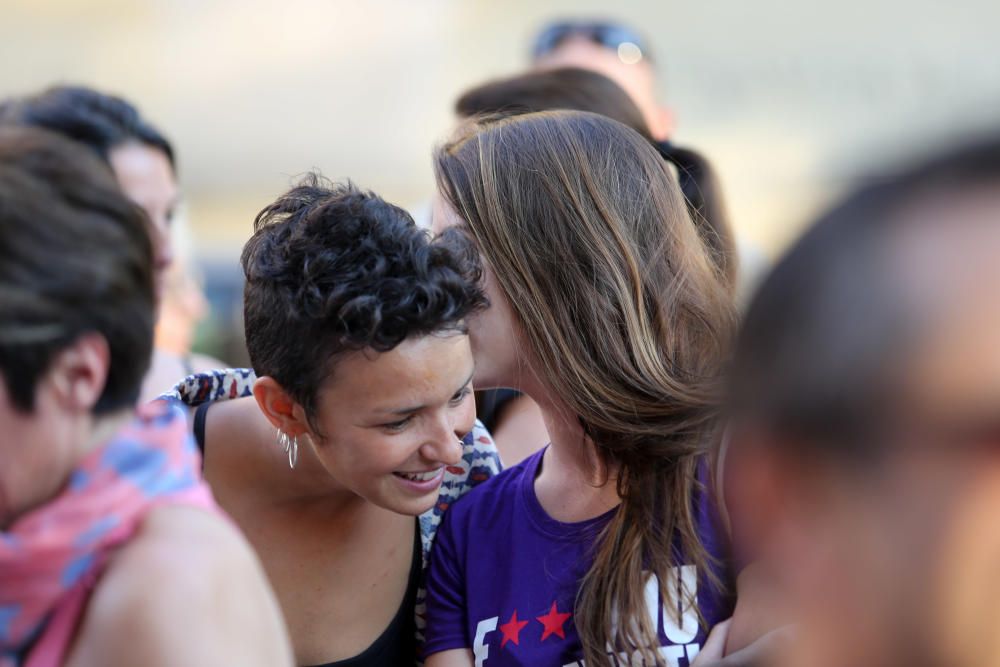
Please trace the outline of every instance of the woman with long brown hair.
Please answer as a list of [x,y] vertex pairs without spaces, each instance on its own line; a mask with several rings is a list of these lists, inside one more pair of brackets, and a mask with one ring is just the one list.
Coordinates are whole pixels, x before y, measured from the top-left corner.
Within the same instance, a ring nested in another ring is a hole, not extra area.
[[[592,70],[568,67],[555,69],[531,70],[514,76],[490,81],[467,90],[454,105],[458,118],[467,119],[481,116],[506,117],[542,111],[563,109],[594,112],[618,121],[636,131],[652,144],[670,165],[676,176],[693,222],[713,261],[718,265],[727,285],[736,294],[738,286],[738,252],[735,238],[728,216],[720,182],[708,160],[695,150],[678,146],[672,142],[655,139],[643,113],[625,90],[611,78]],[[505,388],[477,392],[478,414],[493,436],[506,464],[513,465],[541,448],[548,440],[538,407],[532,400],[517,392]]]
[[734,319],[730,293],[690,219],[678,185],[654,147],[634,130],[597,114],[563,111],[532,114],[476,125],[435,155],[441,197],[435,212],[436,227],[458,226],[472,237],[484,260],[490,309],[470,322],[478,386],[513,386],[539,401],[552,444],[473,492],[445,516],[429,570],[426,651],[429,666],[522,664],[603,666],[625,657],[633,664],[689,664],[703,647],[709,629],[732,612],[710,486],[709,450],[718,437],[718,382]]

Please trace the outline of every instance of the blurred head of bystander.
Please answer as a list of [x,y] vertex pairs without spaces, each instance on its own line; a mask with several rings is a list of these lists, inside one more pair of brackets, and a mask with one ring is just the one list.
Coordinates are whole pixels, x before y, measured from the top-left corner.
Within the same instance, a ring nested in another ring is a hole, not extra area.
[[732,382],[732,437],[727,458],[736,540],[747,556],[770,566],[789,614],[801,621],[797,654],[788,665],[986,665],[1000,660],[997,633],[1000,539],[996,518],[1000,503],[1000,309],[995,290],[1000,278],[1000,141],[993,140],[959,150],[859,190],[818,221],[776,267],[751,304],[740,339]]
[[170,228],[179,200],[174,150],[166,138],[140,114],[136,107],[124,99],[80,86],[55,86],[35,95],[8,100],[0,106],[0,123],[19,124],[42,128],[62,135],[87,146],[110,165],[123,191],[146,212],[153,228],[155,278],[158,292],[162,291],[167,268],[173,260]]

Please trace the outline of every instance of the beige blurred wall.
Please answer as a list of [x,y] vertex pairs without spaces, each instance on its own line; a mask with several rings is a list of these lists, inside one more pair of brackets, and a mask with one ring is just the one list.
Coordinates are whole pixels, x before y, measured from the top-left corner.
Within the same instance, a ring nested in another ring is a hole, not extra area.
[[82,82],[133,99],[171,138],[177,147],[195,248],[200,255],[235,259],[256,211],[300,173],[314,167],[335,178],[348,177],[406,206],[420,206],[433,190],[429,152],[451,127],[451,103],[464,87],[522,67],[533,30],[548,18],[567,14],[617,17],[645,31],[660,65],[662,93],[679,115],[678,141],[700,148],[718,164],[740,236],[769,254],[781,249],[808,214],[859,174],[1000,121],[1000,42],[994,37],[1000,18],[1000,2],[904,1],[703,0],[699,2],[487,0],[145,0],[0,0],[0,95],[24,93],[55,82]]

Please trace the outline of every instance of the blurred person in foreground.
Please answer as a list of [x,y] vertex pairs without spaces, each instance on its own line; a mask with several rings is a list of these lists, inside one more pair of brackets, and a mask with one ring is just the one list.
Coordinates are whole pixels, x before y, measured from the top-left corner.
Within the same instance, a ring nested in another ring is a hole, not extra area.
[[[178,279],[168,277],[175,259],[171,236],[173,222],[180,202],[174,149],[164,135],[143,117],[133,105],[124,99],[81,86],[55,86],[35,95],[11,99],[0,105],[0,124],[18,124],[42,128],[63,135],[88,147],[109,165],[124,193],[147,213],[153,232],[155,286],[158,300],[188,298],[167,287]],[[163,348],[156,348],[139,397],[142,402],[151,400],[191,372],[220,367],[222,363],[202,355],[179,354]],[[169,317],[173,311],[168,308],[164,313]]]
[[500,469],[495,446],[476,420],[471,384],[474,365],[467,324],[486,304],[477,259],[459,234],[432,239],[401,209],[350,184],[334,184],[312,174],[260,211],[241,257],[245,277],[244,318],[252,369],[227,369],[189,377],[177,387],[175,396],[194,410],[193,428],[204,455],[204,474],[219,502],[243,529],[260,556],[287,619],[297,664],[330,667],[372,667],[412,665],[418,660],[424,603],[420,580],[441,516],[455,500]]
[[738,348],[733,383],[731,442],[727,454],[730,507],[738,547],[762,569],[773,608],[798,624],[793,648],[781,664],[790,667],[891,666],[968,667],[1000,664],[1000,344],[1000,300],[1000,140],[995,139],[942,156],[860,190],[818,221],[775,268],[750,306]]
[[40,667],[63,665],[289,665],[291,656],[280,613],[259,564],[241,535],[220,514],[198,473],[198,455],[186,434],[184,414],[161,403],[134,408],[151,350],[154,306],[153,250],[144,213],[123,196],[108,168],[84,148],[59,136],[30,127],[0,127],[0,432],[0,665]]
[[[690,215],[723,281],[735,292],[738,260],[735,244],[718,181],[708,161],[695,151],[656,141],[638,107],[623,89],[611,79],[595,71],[578,68],[561,68],[529,72],[484,83],[464,92],[455,104],[455,111],[461,120],[480,116],[505,117],[553,109],[566,109],[594,112],[617,120],[637,131],[654,146],[677,173]],[[508,388],[479,392],[480,417],[492,433],[506,465],[513,465],[546,444],[548,438],[539,408],[530,398]]]

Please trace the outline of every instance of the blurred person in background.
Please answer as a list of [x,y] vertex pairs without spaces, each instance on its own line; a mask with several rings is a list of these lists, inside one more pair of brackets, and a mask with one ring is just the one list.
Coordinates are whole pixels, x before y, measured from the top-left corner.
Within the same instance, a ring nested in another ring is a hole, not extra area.
[[655,138],[637,105],[613,79],[592,70],[572,67],[529,72],[488,82],[470,89],[461,95],[455,105],[456,114],[463,119],[484,115],[504,117],[554,109],[566,109],[595,112],[619,121],[637,131],[653,145],[676,171],[691,217],[722,276],[732,291],[736,290],[738,259],[735,242],[718,179],[708,160],[694,150],[679,148]]
[[176,397],[194,409],[193,428],[204,455],[204,474],[220,503],[241,526],[259,554],[284,611],[298,664],[352,667],[413,665],[418,657],[424,598],[418,584],[440,517],[453,501],[500,469],[495,447],[476,419],[471,385],[474,364],[465,323],[485,305],[477,259],[461,236],[449,235],[433,240],[403,210],[370,193],[310,176],[260,212],[242,255],[246,336],[253,369],[230,369],[189,377],[176,389]]
[[[152,225],[154,245],[154,272],[158,300],[179,296],[175,290],[167,292],[168,272],[175,259],[170,230],[180,201],[176,172],[175,154],[169,141],[126,100],[81,86],[56,86],[35,95],[7,100],[0,107],[0,124],[20,124],[43,128],[60,134],[86,145],[110,165],[123,191],[146,212]],[[151,400],[193,371],[217,368],[223,364],[212,359],[156,348],[140,396],[142,402]],[[177,303],[165,312],[170,317]],[[182,276],[178,283],[187,284]]]
[[428,571],[427,650],[429,667],[497,665],[611,665],[623,657],[632,664],[747,664],[733,656],[700,656],[710,630],[731,615],[733,592],[725,535],[715,508],[711,454],[718,439],[721,373],[735,317],[731,295],[690,219],[682,194],[661,155],[638,132],[601,115],[572,111],[550,111],[469,124],[434,156],[440,192],[433,223],[438,231],[456,229],[472,238],[483,259],[489,308],[469,323],[479,387],[511,386],[532,397],[541,408],[552,444],[477,488],[445,514]]
[[819,220],[778,264],[751,304],[738,348],[732,390],[733,421],[726,465],[740,473],[727,476],[736,545],[770,574],[771,606],[797,623],[796,639],[782,664],[789,667],[978,666],[1000,665],[1000,344],[1000,305],[995,290],[1000,281],[1000,138],[946,154],[859,190]]
[[[625,90],[639,108],[646,122],[649,132],[665,155],[675,155],[683,193],[693,201],[697,199],[698,189],[714,181],[707,163],[698,154],[673,144],[677,122],[673,109],[662,102],[657,91],[657,70],[648,41],[637,31],[622,23],[610,20],[571,19],[551,22],[537,34],[532,47],[532,63],[534,68],[541,70],[569,67],[578,67],[598,72],[610,78]],[[741,302],[749,298],[749,289],[756,284],[769,262],[761,248],[736,235],[739,262],[730,268],[735,274],[738,270],[737,295]],[[718,214],[706,211],[708,221],[726,215],[723,208]],[[709,194],[705,200],[721,202],[721,196]]]
[[623,88],[641,110],[650,133],[656,141],[665,142],[670,140],[675,128],[675,113],[658,99],[655,69],[649,47],[638,32],[625,25],[613,21],[587,20],[557,20],[543,28],[535,37],[531,54],[533,66],[541,70],[568,67],[578,67],[598,72],[610,78]]
[[[724,281],[735,291],[738,257],[717,178],[706,159],[690,149],[680,149],[654,139],[639,109],[622,88],[609,78],[591,70],[576,68],[561,68],[529,72],[515,76],[491,81],[466,91],[456,102],[455,111],[462,120],[485,115],[501,117],[554,109],[572,109],[599,113],[623,123],[638,132],[659,150],[665,159],[677,170],[690,214]],[[516,464],[548,442],[539,407],[529,398],[509,389],[480,391],[480,417],[493,435],[506,465]]]
[[210,357],[192,352],[197,325],[208,316],[210,305],[206,298],[198,269],[185,257],[179,255],[166,271],[163,293],[160,303],[154,338],[155,348],[180,360],[182,367],[182,377],[209,369],[219,368],[219,363]]
[[218,510],[198,473],[198,455],[187,433],[184,414],[162,403],[134,408],[151,352],[154,311],[154,253],[146,215],[123,195],[109,169],[87,149],[58,135],[28,127],[1,127],[0,132],[0,428],[4,434],[0,441],[0,665],[39,667],[66,665],[288,665],[292,657],[277,604],[250,547]]

